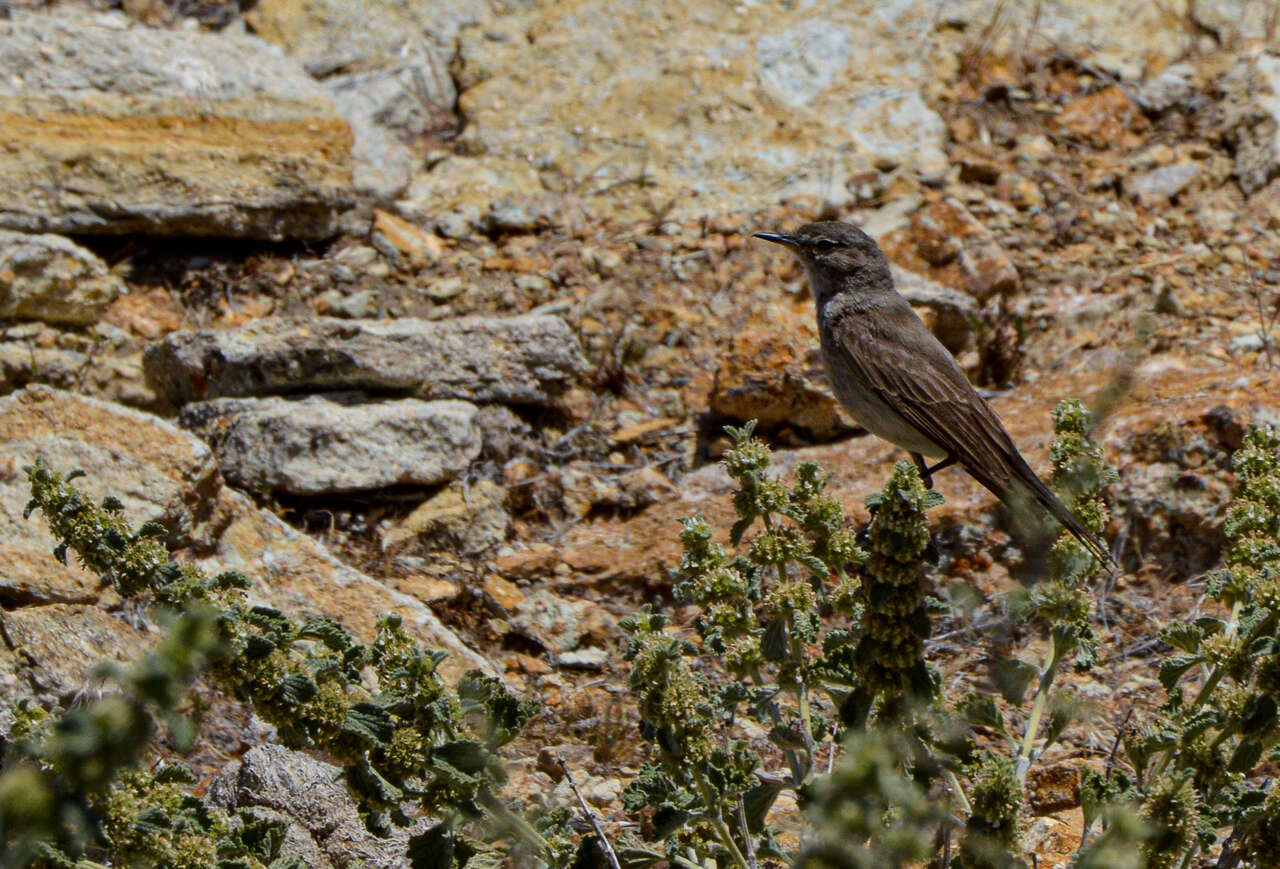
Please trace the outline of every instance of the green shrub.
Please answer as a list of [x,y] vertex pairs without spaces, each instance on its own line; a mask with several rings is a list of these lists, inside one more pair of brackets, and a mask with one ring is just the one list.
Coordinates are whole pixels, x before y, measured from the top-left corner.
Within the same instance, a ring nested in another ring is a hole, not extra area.
[[[733,527],[720,531],[698,516],[682,521],[679,597],[697,608],[695,621],[680,629],[648,606],[624,620],[632,691],[650,758],[624,792],[624,809],[641,817],[649,844],[625,834],[617,844],[618,865],[753,868],[782,861],[804,869],[935,866],[975,869],[1027,866],[1021,840],[1028,773],[1089,709],[1061,675],[1094,667],[1105,650],[1093,627],[1098,562],[1066,533],[1053,543],[1040,575],[1006,598],[1007,645],[991,658],[990,691],[949,698],[925,658],[935,616],[947,606],[930,595],[928,510],[941,502],[909,462],[899,462],[881,491],[868,500],[871,522],[855,530],[825,488],[830,476],[813,463],[800,464],[788,484],[772,475],[769,449],[741,427],[724,462],[736,485]],[[381,834],[428,813],[439,822],[412,840],[409,857],[416,867],[603,866],[607,859],[594,836],[576,836],[567,809],[531,816],[499,796],[506,776],[494,752],[517,735],[536,709],[478,671],[449,686],[436,673],[442,655],[418,648],[394,616],[385,616],[367,649],[330,619],[297,623],[274,609],[246,605],[243,576],[210,576],[171,561],[154,526],[131,529],[114,498],[93,505],[50,468],[29,467],[33,501],[59,539],[59,559],[73,552],[127,597],[145,596],[169,631],[158,649],[138,662],[108,670],[116,691],[74,711],[20,707],[0,778],[0,866],[92,866],[96,864],[286,869],[296,864],[279,856],[280,826],[209,809],[186,792],[178,765],[144,773],[158,720],[180,745],[195,735],[180,711],[191,680],[206,678],[274,724],[288,746],[318,750],[343,765],[345,781],[371,830]],[[1206,585],[1215,613],[1164,626],[1158,676],[1167,693],[1160,705],[1137,710],[1104,766],[1081,768],[1084,835],[1073,864],[1078,869],[1186,869],[1205,856],[1253,869],[1280,865],[1280,798],[1265,776],[1280,757],[1280,435],[1255,429],[1234,458],[1237,486],[1227,516],[1225,565]],[[1107,520],[1103,491],[1115,481],[1078,401],[1055,411],[1054,487],[1088,527],[1101,532]],[[784,794],[801,808],[786,818],[776,810]]]
[[[70,550],[127,598],[147,595],[169,631],[157,650],[133,666],[108,670],[119,689],[80,710],[24,715],[8,747],[0,787],[0,837],[6,865],[70,865],[85,855],[120,865],[243,867],[291,865],[275,860],[279,837],[260,825],[237,825],[136,771],[152,745],[154,714],[165,718],[179,742],[190,742],[194,729],[177,712],[190,682],[201,675],[272,723],[286,747],[317,750],[342,765],[345,782],[369,829],[379,835],[427,814],[440,820],[415,841],[419,866],[452,866],[437,857],[444,852],[467,856],[495,850],[465,837],[466,822],[482,819],[511,839],[504,853],[528,854],[555,864],[572,856],[575,845],[562,825],[541,830],[498,797],[507,775],[494,751],[516,736],[538,707],[510,696],[497,679],[472,670],[455,686],[445,685],[436,670],[445,653],[419,649],[394,614],[382,616],[374,644],[364,648],[338,623],[324,618],[298,623],[273,608],[245,604],[246,578],[231,572],[212,577],[173,561],[157,538],[164,530],[155,524],[132,529],[114,497],[93,504],[56,472],[39,462],[27,470],[33,496],[27,513],[39,509],[60,541],[55,553],[64,563]],[[140,835],[153,828],[181,830],[181,835]]]

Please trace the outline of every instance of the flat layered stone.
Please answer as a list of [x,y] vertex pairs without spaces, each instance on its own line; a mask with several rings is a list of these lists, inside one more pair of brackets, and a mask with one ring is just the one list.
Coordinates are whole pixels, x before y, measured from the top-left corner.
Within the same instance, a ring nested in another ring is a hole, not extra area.
[[[946,128],[935,109],[942,89],[974,51],[974,33],[995,57],[1023,52],[1028,32],[1044,44],[1132,81],[1189,52],[1186,24],[1154,4],[1109,4],[1088,0],[1014,0],[999,3],[994,19],[991,0],[767,3],[729,4],[699,0],[562,0],[554,3],[514,4],[500,16],[460,30],[453,72],[466,125],[460,139],[476,173],[519,161],[527,171],[500,171],[496,179],[518,206],[534,207],[546,194],[586,203],[594,215],[649,220],[651,202],[670,203],[664,215],[680,222],[718,213],[751,213],[797,197],[849,208],[858,197],[849,179],[882,172],[932,182],[946,173]],[[493,197],[466,184],[466,173],[444,160],[415,177],[405,198],[405,209],[447,223],[482,221]],[[527,192],[526,175],[537,175],[538,191]]]
[[475,420],[476,406],[456,400],[426,401],[415,399],[368,401],[357,395],[293,397],[229,398],[191,404],[183,409],[180,422],[211,444],[225,479],[246,489],[306,495],[365,491],[397,485],[433,485],[460,476],[480,453],[482,438]]
[[400,194],[422,161],[422,149],[412,146],[412,139],[427,133],[454,128],[458,122],[454,112],[457,95],[450,71],[460,27],[486,19],[490,14],[485,0],[402,0],[393,4],[372,0],[263,0],[245,15],[256,35],[276,45],[303,64],[321,82],[353,129],[354,184],[360,191],[385,200]]
[[229,764],[210,782],[204,799],[210,804],[228,810],[244,810],[260,818],[286,822],[286,831],[281,847],[281,856],[294,856],[313,869],[326,869],[355,865],[376,869],[396,869],[405,865],[412,828],[394,828],[390,836],[378,837],[368,831],[344,781],[341,768],[319,761],[305,753],[270,744],[256,745]]
[[123,281],[109,271],[105,263],[90,251],[61,236],[49,234],[29,234],[0,230],[0,317],[42,320],[47,323],[85,325],[95,323],[111,302],[124,291]]
[[57,472],[85,469],[87,475],[75,485],[96,501],[110,493],[120,499],[131,522],[159,521],[180,534],[190,529],[197,519],[201,499],[217,487],[213,454],[204,443],[172,424],[153,415],[43,386],[32,386],[0,399],[0,467],[6,470],[0,477],[0,543],[11,543],[42,553],[50,570],[65,570],[49,554],[56,542],[39,519],[24,520],[23,513],[31,494],[22,467],[41,457]]
[[367,574],[346,565],[315,540],[289,526],[272,513],[256,507],[248,497],[227,487],[220,491],[209,522],[211,555],[199,562],[211,575],[224,570],[238,570],[250,578],[249,602],[274,606],[297,620],[325,616],[336,619],[363,644],[373,643],[381,614],[397,612],[410,635],[425,648],[448,652],[439,669],[446,679],[455,680],[468,670],[479,668],[491,674],[498,672],[483,656],[474,651],[421,600],[395,590]]
[[296,63],[255,37],[244,34],[154,29],[132,24],[124,16],[76,12],[56,16],[15,11],[11,19],[0,19],[0,85],[0,186],[9,193],[0,204],[0,226],[30,232],[220,236],[268,239],[320,239],[335,233],[337,215],[350,203],[352,179],[351,131],[325,91]]
[[316,318],[302,322],[268,317],[234,329],[174,332],[147,350],[144,363],[148,379],[157,392],[178,406],[197,399],[320,391],[360,390],[383,393],[394,392],[426,399],[461,399],[479,402],[546,405],[582,375],[587,367],[577,339],[564,321],[554,316],[525,315],[511,318],[473,317],[437,322],[418,319],[355,320]]
[[124,621],[92,605],[52,604],[47,606],[27,607],[4,613],[2,623],[5,637],[12,646],[29,688],[43,701],[67,704],[83,693],[91,694],[94,686],[102,683],[96,672],[106,662],[129,663],[145,654],[147,643],[144,635]]

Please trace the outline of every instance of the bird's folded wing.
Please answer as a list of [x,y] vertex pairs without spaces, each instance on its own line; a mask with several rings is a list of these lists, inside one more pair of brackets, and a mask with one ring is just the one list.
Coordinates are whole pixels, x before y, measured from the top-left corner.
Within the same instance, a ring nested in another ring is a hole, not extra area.
[[834,345],[826,350],[835,354],[876,397],[895,410],[901,417],[963,465],[988,488],[1003,484],[1001,470],[1007,467],[1007,456],[1016,450],[998,418],[977,393],[952,358],[917,318],[914,323],[887,324],[919,329],[924,335],[912,335],[913,341],[902,341],[902,336],[876,332],[846,323],[836,324]]

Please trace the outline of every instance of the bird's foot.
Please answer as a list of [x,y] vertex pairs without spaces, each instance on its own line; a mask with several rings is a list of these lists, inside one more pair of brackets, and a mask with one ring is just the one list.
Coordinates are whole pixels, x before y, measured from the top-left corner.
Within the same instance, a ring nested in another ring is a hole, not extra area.
[[936,472],[957,463],[957,459],[953,456],[949,456],[943,459],[930,468],[921,454],[914,452],[910,454],[919,471],[921,479],[926,489],[932,489],[932,475]]
[[926,489],[932,489],[932,484],[931,471],[923,456],[919,453],[912,452],[910,455],[917,468],[922,481]]

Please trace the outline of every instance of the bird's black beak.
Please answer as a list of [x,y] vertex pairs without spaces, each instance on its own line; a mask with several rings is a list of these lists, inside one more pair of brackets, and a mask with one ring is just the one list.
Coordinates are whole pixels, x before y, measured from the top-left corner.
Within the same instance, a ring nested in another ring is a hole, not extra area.
[[794,236],[786,234],[761,232],[762,233],[755,233],[754,237],[759,238],[788,247],[792,249],[798,249],[800,246],[799,240]]

